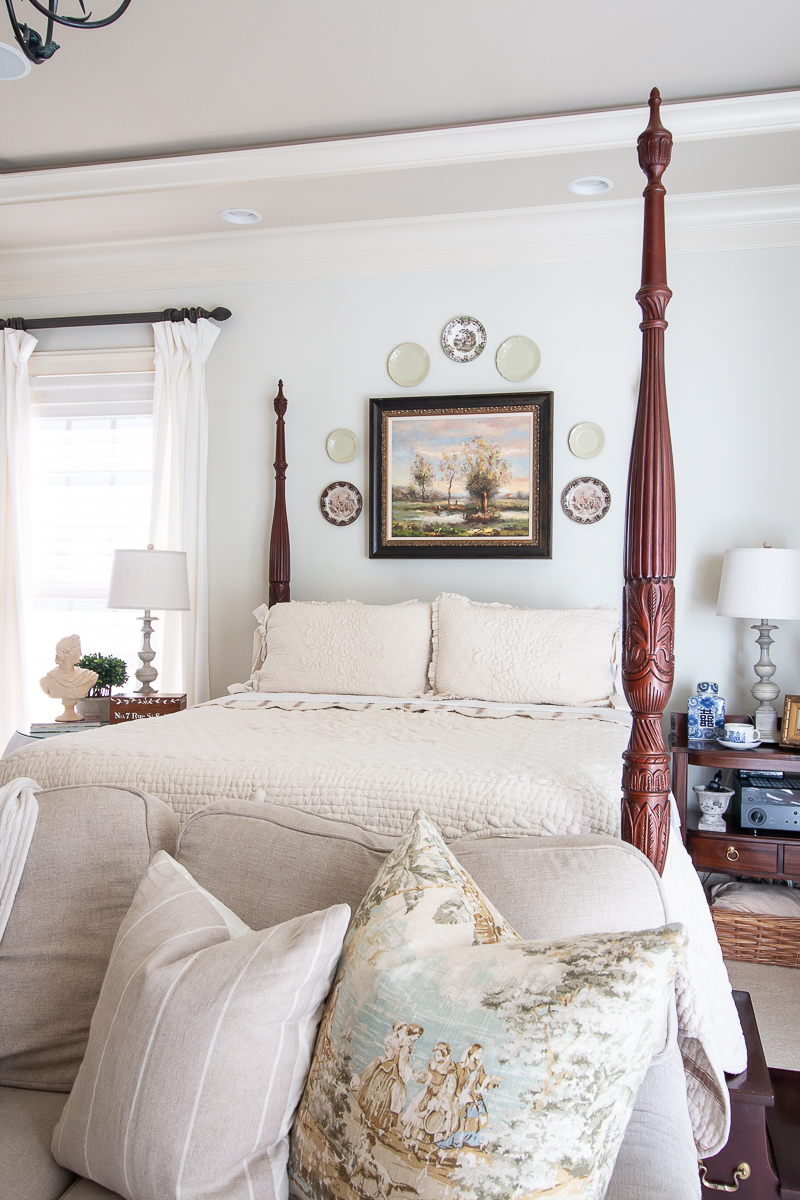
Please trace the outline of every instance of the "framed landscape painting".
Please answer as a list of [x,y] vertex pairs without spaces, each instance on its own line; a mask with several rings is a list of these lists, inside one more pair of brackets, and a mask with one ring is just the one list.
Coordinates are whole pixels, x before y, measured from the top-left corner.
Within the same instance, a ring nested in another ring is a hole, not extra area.
[[460,396],[377,399],[370,400],[370,557],[491,557],[496,558],[551,557],[552,427],[552,392],[531,392]]

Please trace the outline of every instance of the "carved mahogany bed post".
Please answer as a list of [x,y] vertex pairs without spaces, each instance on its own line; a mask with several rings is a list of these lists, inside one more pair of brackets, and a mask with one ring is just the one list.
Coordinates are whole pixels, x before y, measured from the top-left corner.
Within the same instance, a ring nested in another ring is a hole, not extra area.
[[270,540],[269,567],[269,605],[290,601],[290,546],[285,497],[285,479],[287,466],[285,448],[285,427],[284,418],[287,408],[287,401],[283,393],[283,381],[279,380],[278,393],[273,402],[277,416],[276,427],[275,494],[273,516]]
[[661,719],[673,686],[674,588],[676,537],[674,475],[664,372],[664,315],[671,293],[667,285],[664,213],[665,189],[660,179],[671,158],[672,135],[660,125],[660,94],[654,87],[650,97],[650,123],[638,140],[639,163],[646,175],[641,289],[636,294],[644,317],[641,378],[629,469],[626,522],[622,684],[633,714],[633,726],[628,747],[623,756],[622,836],[645,854],[661,874],[664,865],[669,835],[670,760],[663,739]]

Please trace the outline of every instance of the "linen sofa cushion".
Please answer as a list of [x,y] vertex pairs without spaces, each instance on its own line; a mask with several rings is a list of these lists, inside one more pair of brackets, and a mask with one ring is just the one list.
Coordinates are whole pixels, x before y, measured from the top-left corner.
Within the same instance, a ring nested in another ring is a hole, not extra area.
[[441,593],[433,603],[433,649],[429,677],[437,698],[468,698],[504,703],[539,704],[578,707],[608,705],[614,689],[614,661],[619,629],[619,612],[613,607],[552,610],[520,608],[504,604],[474,602],[457,594]]
[[131,1200],[163,1200],[167,1196],[202,1196],[207,1200],[247,1200],[285,1196],[289,1126],[305,1080],[318,1024],[351,912],[340,905],[256,932],[194,881],[189,873],[164,851],[149,866],[118,934],[92,1022],[87,1051],[51,1144],[56,1161]]
[[395,1187],[425,1200],[433,1193],[442,1200],[477,1194],[488,1200],[556,1191],[602,1200],[637,1093],[658,1043],[685,937],[680,925],[628,934],[594,934],[557,942],[523,942],[491,905],[423,814],[419,813],[384,863],[353,919],[320,1032],[308,1081],[292,1133],[291,1193],[306,1200],[335,1196],[355,1200],[374,1187],[386,1195]]
[[338,602],[291,602],[272,605],[266,624],[267,654],[263,665],[251,678],[256,691],[388,696],[419,696],[428,689],[427,675],[431,649],[431,604],[414,600],[392,605],[369,605],[353,600]]
[[675,1045],[667,1058],[650,1067],[638,1092],[636,1101],[614,1169],[605,1200],[700,1200],[701,1192],[696,1149],[687,1103],[686,1078],[680,1051]]
[[[213,804],[191,816],[179,834],[177,858],[199,882],[256,929],[338,903],[348,903],[355,912],[387,854],[397,846],[397,838],[374,834],[348,823],[326,819],[289,807],[250,801],[232,801]],[[626,931],[666,924],[666,909],[657,872],[639,850],[617,839],[596,835],[538,837],[521,834],[517,837],[462,838],[448,843],[452,853],[524,939],[566,937],[588,932]]]
[[38,792],[39,815],[27,859],[0,951],[0,1085],[65,1092],[71,1088],[86,1047],[90,1022],[116,934],[152,855],[162,849],[174,850],[179,822],[166,804],[132,788],[89,785]]
[[64,1106],[65,1097],[60,1093],[0,1087],[0,1195],[5,1200],[58,1200],[74,1177],[73,1173],[57,1164],[49,1151],[52,1133]]

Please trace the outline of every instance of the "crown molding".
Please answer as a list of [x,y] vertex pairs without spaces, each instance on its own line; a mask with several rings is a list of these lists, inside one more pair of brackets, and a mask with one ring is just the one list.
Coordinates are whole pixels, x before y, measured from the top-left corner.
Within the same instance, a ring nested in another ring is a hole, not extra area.
[[[573,153],[633,146],[649,116],[647,106],[422,130],[175,157],[0,174],[0,204],[6,205],[211,186],[225,184],[365,173]],[[800,90],[664,104],[661,113],[676,142],[800,130]]]
[[[189,237],[0,252],[0,275],[7,298],[161,289],[165,295],[174,295],[176,288],[331,277],[361,276],[640,256],[642,213],[641,200],[605,201],[476,214],[234,232]],[[800,245],[800,186],[667,197],[667,236],[669,254]]]

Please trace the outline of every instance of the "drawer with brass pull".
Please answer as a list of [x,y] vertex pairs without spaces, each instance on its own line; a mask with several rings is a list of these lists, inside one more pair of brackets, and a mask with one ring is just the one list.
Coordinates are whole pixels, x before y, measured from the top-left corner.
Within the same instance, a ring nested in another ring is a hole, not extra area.
[[774,874],[777,870],[778,849],[774,842],[759,843],[754,837],[723,836],[710,838],[706,835],[697,835],[693,830],[688,831],[687,848],[697,869],[703,871],[718,871],[751,874]]

